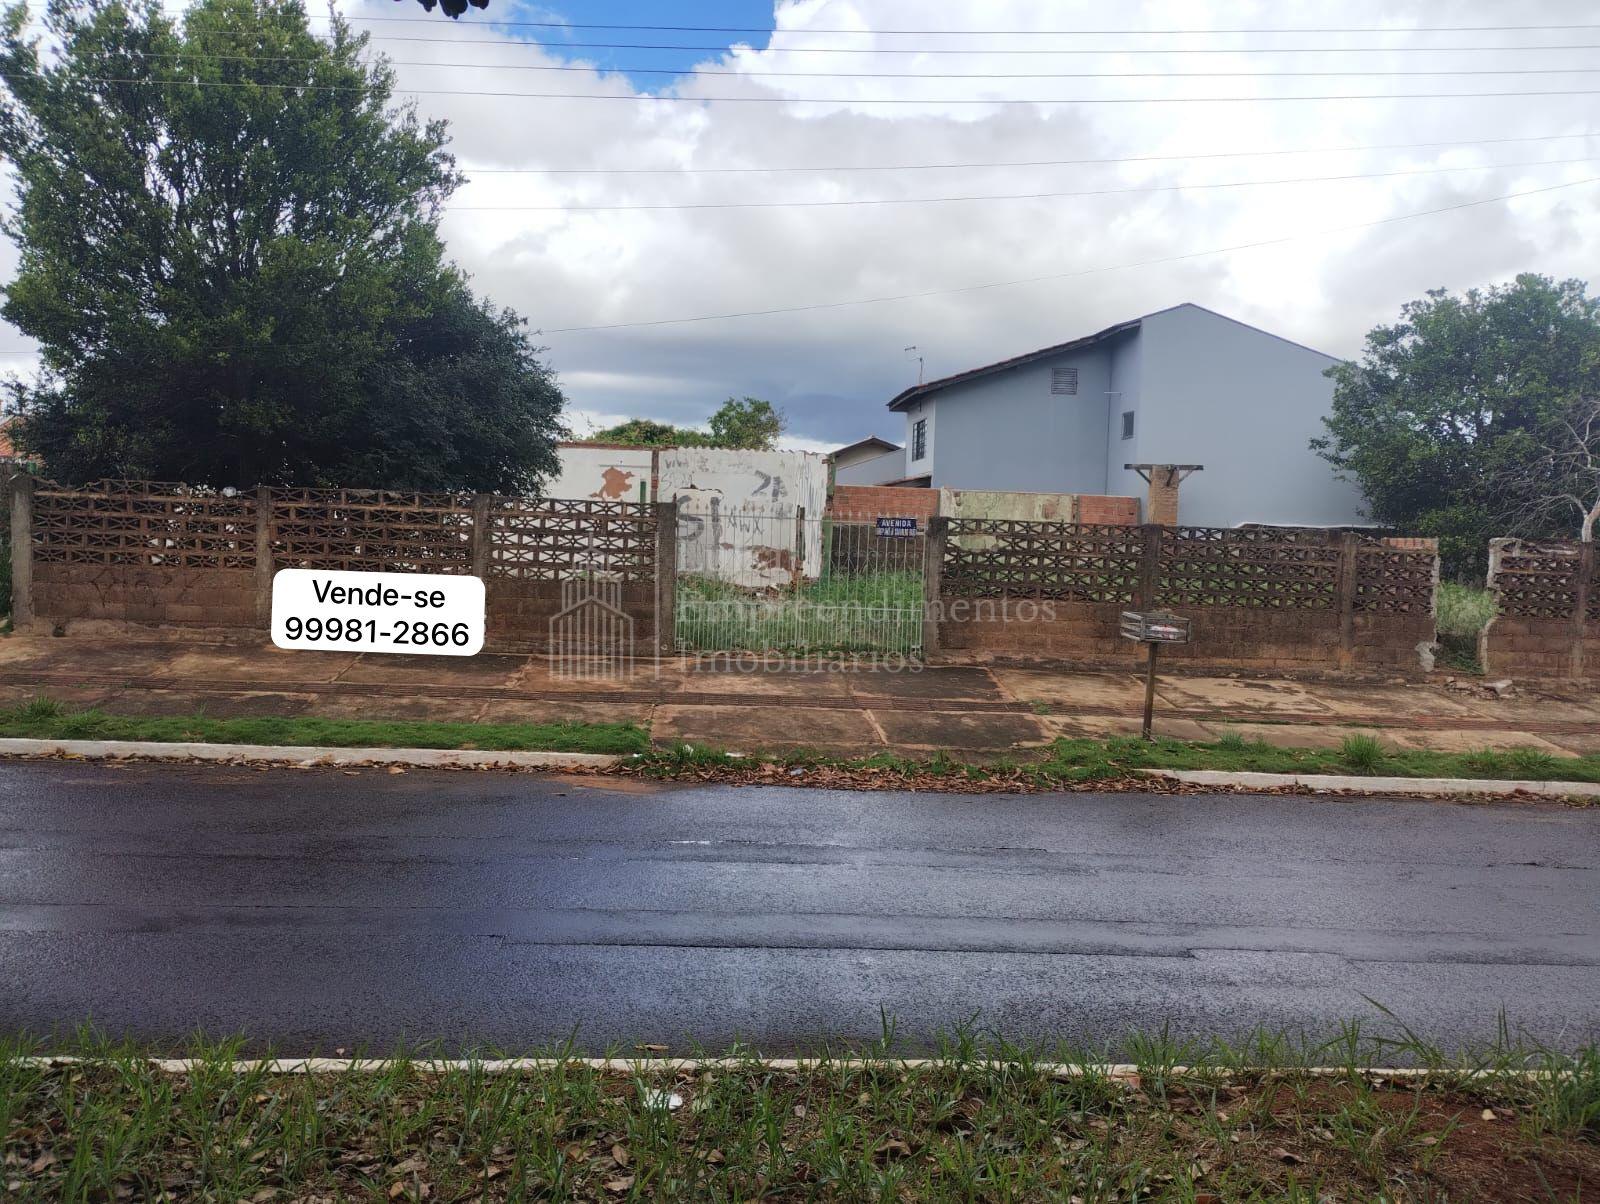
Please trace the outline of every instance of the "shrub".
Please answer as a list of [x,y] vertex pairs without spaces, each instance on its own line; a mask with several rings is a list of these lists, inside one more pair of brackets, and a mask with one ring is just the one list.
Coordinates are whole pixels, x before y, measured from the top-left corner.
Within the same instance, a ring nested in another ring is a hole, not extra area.
[[1348,767],[1359,773],[1368,774],[1374,772],[1384,759],[1384,748],[1375,736],[1367,734],[1353,734],[1345,737],[1340,746],[1340,760]]

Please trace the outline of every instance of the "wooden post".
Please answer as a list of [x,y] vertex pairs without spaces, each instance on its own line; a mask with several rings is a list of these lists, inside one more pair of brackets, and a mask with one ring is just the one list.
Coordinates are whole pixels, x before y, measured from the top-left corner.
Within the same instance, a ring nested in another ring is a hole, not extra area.
[[474,494],[471,504],[471,574],[486,582],[488,576],[493,533],[491,518],[492,494]]
[[792,577],[792,586],[797,590],[803,585],[806,511],[804,505],[796,508]]
[[12,592],[11,611],[13,630],[23,630],[35,618],[32,593],[32,519],[35,482],[32,476],[19,472],[12,476],[10,483],[11,497],[10,503]]
[[1340,670],[1352,667],[1354,657],[1353,626],[1354,608],[1359,578],[1359,536],[1353,532],[1344,532],[1339,539],[1339,558],[1337,570],[1336,603],[1339,627],[1339,644],[1337,652],[1337,663]]
[[658,659],[675,654],[675,593],[678,505],[674,501],[654,503],[656,523],[655,590],[656,655]]
[[1157,606],[1159,589],[1162,529],[1159,525],[1146,523],[1140,527],[1142,543],[1139,580],[1134,601],[1135,609],[1150,610]]
[[1571,642],[1569,672],[1571,677],[1580,679],[1585,675],[1586,661],[1584,650],[1588,606],[1592,593],[1596,559],[1594,542],[1581,542],[1579,546],[1577,573],[1574,592],[1574,605],[1571,622]]
[[1157,658],[1159,643],[1151,640],[1148,644],[1148,655],[1146,673],[1144,706],[1142,728],[1142,738],[1147,741],[1153,740],[1153,710],[1155,691]]
[[924,580],[923,597],[922,653],[925,660],[930,659],[939,649],[940,641],[939,622],[942,611],[942,569],[948,538],[949,519],[941,514],[928,519],[924,544],[923,575]]
[[272,585],[275,567],[272,546],[272,489],[267,486],[259,486],[256,492],[255,511],[255,561],[254,580],[255,610],[257,622],[263,625],[270,625]]

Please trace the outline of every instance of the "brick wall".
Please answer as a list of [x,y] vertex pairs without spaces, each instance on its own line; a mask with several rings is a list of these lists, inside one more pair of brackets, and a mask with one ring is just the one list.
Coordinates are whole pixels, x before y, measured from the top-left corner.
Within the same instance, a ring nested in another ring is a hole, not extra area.
[[1496,601],[1496,613],[1480,636],[1479,657],[1487,674],[1514,678],[1600,681],[1600,560],[1593,546],[1574,542],[1498,539],[1490,542],[1489,584]]
[[202,627],[250,627],[256,624],[256,597],[253,571],[198,569],[180,567],[55,563],[41,563],[34,566],[32,589],[33,612],[41,623],[49,625],[87,620]]
[[923,524],[936,513],[939,499],[938,490],[888,486],[869,486],[835,485],[827,516],[841,521],[872,522],[881,517],[915,517]]
[[1076,521],[1088,525],[1137,525],[1140,519],[1138,498],[1125,496],[1078,495]]
[[[570,618],[576,633],[586,621],[592,631],[595,621],[579,619],[576,606],[563,615],[562,582],[490,578],[486,585],[485,650],[507,652],[548,652],[562,641],[565,621]],[[638,652],[651,647],[656,636],[656,602],[653,582],[633,582],[622,585],[620,601],[626,627]]]
[[[887,486],[864,486],[836,485],[827,516],[841,520],[870,522],[879,517],[915,517],[924,522],[938,512],[940,490]],[[1139,520],[1139,500],[1133,497],[1098,495],[1059,495],[1071,503],[1071,520],[1084,524],[1135,525]]]

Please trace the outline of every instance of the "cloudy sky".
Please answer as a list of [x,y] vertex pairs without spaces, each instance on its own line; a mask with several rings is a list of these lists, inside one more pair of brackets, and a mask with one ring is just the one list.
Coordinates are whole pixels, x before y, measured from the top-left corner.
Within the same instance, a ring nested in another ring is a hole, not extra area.
[[[916,377],[920,353],[930,379],[1092,331],[1188,299],[1335,354],[1355,354],[1365,331],[1429,288],[1467,289],[1529,270],[1593,278],[1600,254],[1600,130],[1600,17],[1585,0],[1494,0],[1120,3],[1038,0],[717,0],[666,5],[645,0],[495,1],[455,22],[386,0],[339,0],[340,7],[396,65],[400,86],[426,115],[448,118],[468,184],[457,193],[442,226],[451,251],[485,294],[527,316],[564,384],[577,432],[625,415],[698,423],[727,395],[768,397],[786,412],[796,445],[827,448],[873,433],[900,437],[884,402]],[[28,341],[0,328],[2,362],[26,368]]]

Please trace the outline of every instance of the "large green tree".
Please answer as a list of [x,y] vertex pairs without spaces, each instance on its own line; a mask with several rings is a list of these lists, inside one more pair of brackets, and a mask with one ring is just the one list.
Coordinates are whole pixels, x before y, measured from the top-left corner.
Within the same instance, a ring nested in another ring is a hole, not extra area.
[[1327,435],[1312,445],[1365,493],[1372,519],[1411,533],[1439,537],[1446,572],[1463,577],[1481,572],[1489,537],[1506,534],[1576,536],[1579,527],[1560,518],[1557,509],[1529,506],[1527,499],[1552,472],[1541,464],[1582,399],[1600,387],[1600,301],[1588,297],[1584,282],[1524,274],[1510,284],[1453,296],[1440,289],[1404,306],[1400,322],[1371,330],[1361,359],[1329,369],[1336,384]]
[[708,430],[680,427],[650,419],[634,418],[596,432],[590,437],[595,441],[653,447],[709,447],[756,450],[773,450],[785,427],[784,415],[768,401],[747,397],[742,399],[729,398],[708,420]]
[[561,394],[516,316],[475,299],[461,273],[445,261],[436,227],[441,205],[459,182],[444,128],[392,103],[393,73],[381,62],[363,62],[366,39],[335,18],[326,38],[313,35],[299,0],[202,0],[177,23],[156,0],[52,0],[45,15],[46,39],[29,33],[22,3],[6,11],[0,44],[0,150],[15,171],[17,196],[3,228],[21,248],[20,268],[0,313],[43,345],[44,376],[31,384],[11,383],[21,442],[58,478],[149,477],[223,485],[283,483],[524,491],[555,470]]

